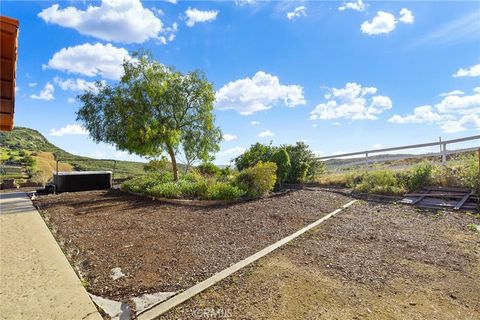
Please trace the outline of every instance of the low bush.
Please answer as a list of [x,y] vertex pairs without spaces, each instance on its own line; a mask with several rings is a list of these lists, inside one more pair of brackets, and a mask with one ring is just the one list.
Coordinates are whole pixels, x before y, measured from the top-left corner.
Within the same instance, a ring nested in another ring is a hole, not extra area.
[[394,172],[387,170],[380,170],[376,171],[368,172],[363,175],[360,183],[358,183],[354,186],[354,190],[358,192],[372,193],[383,194],[395,195],[402,194],[405,192],[404,188],[401,186]]
[[404,183],[407,190],[410,191],[417,191],[428,185],[432,183],[432,174],[434,167],[433,165],[427,162],[423,162],[414,166],[412,169],[410,169],[406,175]]
[[246,169],[240,172],[236,179],[236,186],[240,189],[244,191],[247,196],[252,197],[256,197],[264,195],[268,192],[272,191],[276,181],[276,175],[277,167],[275,163],[269,162],[263,162],[259,161],[255,166]]
[[216,182],[209,184],[207,189],[205,198],[211,200],[231,200],[239,198],[245,195],[246,193],[245,191],[231,184],[224,182]]
[[169,172],[162,172],[164,173],[150,174],[136,177],[125,182],[122,186],[123,189],[133,192],[142,193],[151,188],[159,184],[169,182],[173,180],[173,175]]
[[212,176],[219,175],[221,171],[221,169],[214,164],[209,162],[205,163],[203,163],[198,166],[197,169],[201,174],[206,175]]

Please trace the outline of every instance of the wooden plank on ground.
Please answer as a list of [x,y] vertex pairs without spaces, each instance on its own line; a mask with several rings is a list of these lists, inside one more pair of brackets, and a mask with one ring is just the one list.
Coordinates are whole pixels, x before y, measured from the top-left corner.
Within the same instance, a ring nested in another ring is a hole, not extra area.
[[454,210],[459,210],[468,199],[472,194],[473,196],[473,191],[471,191],[471,192],[465,195],[457,204],[454,208]]

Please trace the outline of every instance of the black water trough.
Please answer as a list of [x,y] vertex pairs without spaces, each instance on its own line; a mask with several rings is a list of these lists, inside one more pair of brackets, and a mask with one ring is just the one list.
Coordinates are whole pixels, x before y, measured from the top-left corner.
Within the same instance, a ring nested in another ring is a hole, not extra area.
[[57,193],[66,192],[86,191],[91,190],[95,190],[110,189],[112,186],[112,171],[80,171],[76,172],[74,171],[72,172],[62,172],[54,173],[53,175]]

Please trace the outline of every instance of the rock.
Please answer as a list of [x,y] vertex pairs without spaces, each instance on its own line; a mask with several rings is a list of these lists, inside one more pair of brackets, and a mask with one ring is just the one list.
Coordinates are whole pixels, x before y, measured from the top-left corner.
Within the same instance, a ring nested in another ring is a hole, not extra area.
[[126,275],[122,272],[120,267],[116,267],[111,269],[111,275],[110,275],[113,280],[116,280],[125,276]]

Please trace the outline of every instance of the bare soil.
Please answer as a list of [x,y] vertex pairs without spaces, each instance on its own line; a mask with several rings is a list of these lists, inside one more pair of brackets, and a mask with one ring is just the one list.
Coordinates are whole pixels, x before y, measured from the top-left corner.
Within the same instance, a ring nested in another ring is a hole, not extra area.
[[480,233],[468,230],[467,225],[471,223],[480,224],[480,218],[464,212],[426,211],[402,205],[358,202],[301,237],[230,277],[164,315],[162,319],[371,319],[480,319]]
[[[205,279],[307,225],[351,200],[347,196],[316,190],[297,190],[281,196],[264,198],[254,201],[227,206],[202,208],[166,204],[146,198],[127,194],[120,191],[99,191],[68,193],[38,197],[34,202],[66,253],[69,260],[88,282],[88,291],[94,294],[119,300],[147,293],[162,291],[175,291],[185,289]],[[116,280],[111,279],[112,268],[119,268],[126,275]]]

